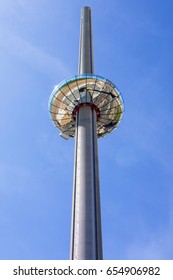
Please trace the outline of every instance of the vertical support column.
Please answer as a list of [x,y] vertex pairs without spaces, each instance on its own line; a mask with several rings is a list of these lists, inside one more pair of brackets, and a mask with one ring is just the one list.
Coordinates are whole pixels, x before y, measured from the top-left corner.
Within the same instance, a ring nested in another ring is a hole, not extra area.
[[[85,107],[81,107],[77,113],[76,120],[75,147],[74,173],[73,192],[72,220],[71,235],[71,254],[70,258],[74,260],[93,260],[102,259],[102,247],[101,224],[100,201],[99,173],[98,168],[98,150],[97,143],[96,120],[96,113],[91,107],[87,106]],[[80,45],[79,60],[79,74],[93,73],[93,56],[92,39],[91,16],[91,9],[87,7],[82,8],[81,23]]]
[[81,74],[85,74],[87,73],[92,74],[94,71],[94,66],[93,51],[92,32],[92,26],[91,11],[90,7],[85,7],[82,9],[81,16],[80,36],[79,56],[79,60],[78,73]]

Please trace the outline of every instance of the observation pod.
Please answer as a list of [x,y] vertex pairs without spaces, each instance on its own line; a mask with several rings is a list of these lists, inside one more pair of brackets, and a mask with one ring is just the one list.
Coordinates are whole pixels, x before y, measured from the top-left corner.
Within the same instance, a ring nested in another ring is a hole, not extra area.
[[123,101],[120,92],[112,82],[100,76],[94,74],[93,46],[92,41],[91,14],[91,9],[88,7],[83,7],[81,15],[81,24],[78,74],[71,79],[65,80],[56,86],[52,92],[49,101],[49,111],[54,125],[60,130],[60,134],[64,139],[75,138],[74,172],[73,183],[72,218],[71,229],[71,238],[70,259],[75,260],[99,260],[103,259],[102,244],[101,216],[100,197],[99,172],[98,150],[97,139],[106,135],[116,129],[120,122],[123,112]]
[[92,108],[96,112],[97,126],[97,136],[102,137],[111,132],[117,127],[122,117],[123,109],[123,101],[121,95],[119,91],[113,83],[103,77],[90,74],[80,74],[82,75],[77,75],[71,79],[65,80],[56,86],[52,92],[49,102],[49,109],[53,123],[61,131],[60,135],[67,140],[70,137],[75,137],[76,118],[76,114],[81,107],[88,106]]

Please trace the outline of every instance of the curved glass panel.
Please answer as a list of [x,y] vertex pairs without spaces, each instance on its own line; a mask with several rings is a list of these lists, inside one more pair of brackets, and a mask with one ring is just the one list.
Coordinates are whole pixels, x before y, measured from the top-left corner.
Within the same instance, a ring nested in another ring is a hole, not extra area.
[[113,83],[107,79],[100,76],[89,74],[80,74],[82,75],[77,75],[70,79],[63,81],[54,88],[49,99],[49,109],[52,120],[54,124],[62,133],[68,137],[74,137],[75,133],[75,121],[73,117],[73,112],[76,106],[83,103],[88,103],[92,104],[97,108],[99,112],[99,116],[97,120],[97,133],[98,137],[102,137],[109,133],[117,127],[122,117],[123,112],[124,108],[123,104],[123,100],[119,91]]

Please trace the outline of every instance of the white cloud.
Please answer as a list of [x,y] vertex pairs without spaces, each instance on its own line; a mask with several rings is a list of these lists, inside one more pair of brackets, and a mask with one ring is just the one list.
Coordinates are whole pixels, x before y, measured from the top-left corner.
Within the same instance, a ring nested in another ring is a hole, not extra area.
[[[138,238],[136,238],[134,233],[134,238],[133,242],[129,243],[129,245],[126,252],[127,252],[127,258],[130,259],[172,259],[173,257],[173,237],[172,239],[173,233],[173,208],[172,203],[170,198],[170,204],[168,205],[169,213],[169,218],[166,224],[161,224],[159,228],[154,228],[150,229],[145,226],[141,220],[141,226],[138,230]],[[172,191],[169,196],[172,197]]]
[[5,48],[6,52],[16,56],[20,59],[24,61],[28,64],[42,72],[46,73],[46,74],[51,76],[54,75],[58,75],[60,74],[68,77],[72,75],[70,71],[69,72],[69,68],[60,58],[51,56],[50,54],[46,53],[38,47],[31,44],[25,40],[17,36],[6,30],[1,26],[0,29],[0,48]]
[[141,238],[141,242],[131,243],[127,250],[127,259],[157,259],[155,260],[162,259],[172,259],[173,255],[173,253],[172,255],[173,250],[172,230],[170,230],[161,233],[160,234],[156,233],[155,234],[151,236],[149,240],[145,241]]

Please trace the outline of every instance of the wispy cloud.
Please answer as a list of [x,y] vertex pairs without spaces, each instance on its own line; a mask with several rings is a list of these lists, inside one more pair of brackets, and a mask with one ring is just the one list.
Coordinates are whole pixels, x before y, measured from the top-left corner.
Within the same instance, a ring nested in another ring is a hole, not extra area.
[[16,56],[30,65],[34,68],[50,76],[60,75],[67,76],[67,77],[72,75],[70,71],[69,70],[69,66],[66,65],[60,58],[49,55],[51,54],[46,53],[41,49],[16,35],[6,30],[1,26],[0,27],[0,48],[5,48],[6,52]]
[[134,235],[134,240],[130,243],[129,244],[126,251],[127,257],[129,259],[172,259],[173,257],[173,237],[172,239],[173,233],[173,207],[171,199],[173,194],[171,191],[170,196],[170,200],[168,203],[168,212],[169,210],[167,222],[160,224],[160,227],[156,228],[150,228],[150,229],[141,221],[141,226],[138,227],[138,238],[136,238],[135,232]]
[[156,232],[155,233],[150,235],[148,233],[148,241],[146,237],[145,238],[141,237],[141,240],[135,241],[128,246],[127,251],[127,259],[172,259],[173,257],[173,253],[172,255],[173,249],[173,242],[172,237],[173,229],[168,227],[167,229],[163,229],[160,233]]

